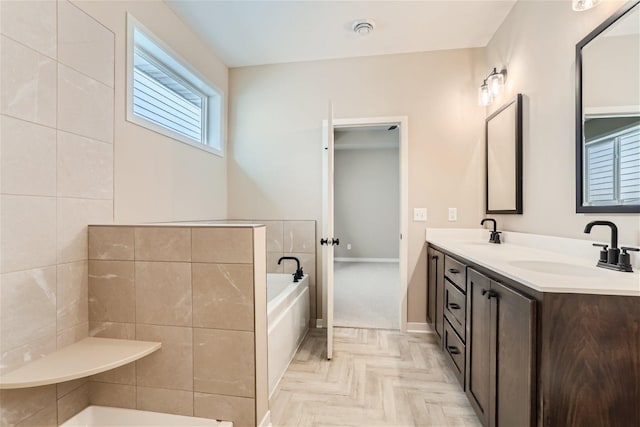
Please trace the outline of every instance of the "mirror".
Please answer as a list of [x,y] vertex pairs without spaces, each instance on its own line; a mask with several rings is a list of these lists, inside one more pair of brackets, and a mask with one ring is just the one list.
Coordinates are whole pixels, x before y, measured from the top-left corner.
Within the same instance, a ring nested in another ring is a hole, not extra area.
[[616,13],[576,45],[576,212],[581,213],[640,213],[640,2],[634,2]]
[[516,98],[503,106],[486,119],[485,135],[486,141],[486,214],[522,214],[522,95],[518,94]]

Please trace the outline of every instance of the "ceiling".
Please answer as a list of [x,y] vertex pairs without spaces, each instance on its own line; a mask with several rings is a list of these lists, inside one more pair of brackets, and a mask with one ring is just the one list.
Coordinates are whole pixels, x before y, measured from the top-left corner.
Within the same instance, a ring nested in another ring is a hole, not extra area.
[[[396,0],[380,1],[269,1],[165,0],[168,4],[190,27],[205,40],[227,66],[231,67],[389,54],[476,47],[484,47],[510,11],[516,0],[494,1],[477,0],[473,1],[447,0],[400,1]],[[351,31],[352,21],[364,18],[374,20],[375,30],[369,36],[361,36]]]

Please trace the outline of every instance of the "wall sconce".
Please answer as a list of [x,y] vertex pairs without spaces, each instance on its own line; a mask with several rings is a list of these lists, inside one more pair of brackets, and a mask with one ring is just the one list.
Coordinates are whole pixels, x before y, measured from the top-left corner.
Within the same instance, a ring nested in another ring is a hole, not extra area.
[[478,101],[481,106],[488,106],[493,102],[494,98],[502,94],[507,71],[503,68],[499,73],[495,67],[491,72],[483,82],[479,89],[479,96]]
[[572,7],[574,11],[585,11],[590,9],[596,6],[600,3],[600,0],[572,0]]

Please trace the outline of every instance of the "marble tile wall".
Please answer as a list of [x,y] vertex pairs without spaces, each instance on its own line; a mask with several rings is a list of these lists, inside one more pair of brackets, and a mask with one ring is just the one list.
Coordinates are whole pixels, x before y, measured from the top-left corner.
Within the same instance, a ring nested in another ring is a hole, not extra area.
[[266,307],[266,292],[254,288],[263,284],[267,266],[253,259],[265,258],[265,227],[240,226],[234,227],[181,227],[89,226],[89,308],[90,334],[94,336],[157,341],[163,342],[161,350],[134,363],[92,377],[89,386],[89,399],[92,404],[142,409],[184,415],[230,420],[240,426],[256,425],[257,409],[266,412],[268,396],[266,382],[263,391],[256,377],[256,367],[266,365],[266,348],[260,352],[260,337],[267,335],[266,312],[254,309],[259,306]]
[[317,295],[316,278],[316,264],[317,260],[316,253],[316,221],[310,220],[290,221],[292,220],[270,221],[256,220],[252,222],[265,224],[267,235],[267,272],[272,273],[295,273],[296,266],[295,261],[285,260],[279,266],[276,261],[283,256],[294,256],[299,259],[304,272],[310,276],[309,286],[311,327],[315,328],[316,310],[316,301],[322,298]]
[[[9,371],[87,336],[88,330],[88,289],[87,224],[92,223],[109,223],[113,220],[114,34],[66,0],[23,1],[2,0],[0,6],[0,219],[0,373]],[[5,390],[0,395],[0,425],[56,425],[87,405],[90,391],[89,383],[85,381],[20,390]]]

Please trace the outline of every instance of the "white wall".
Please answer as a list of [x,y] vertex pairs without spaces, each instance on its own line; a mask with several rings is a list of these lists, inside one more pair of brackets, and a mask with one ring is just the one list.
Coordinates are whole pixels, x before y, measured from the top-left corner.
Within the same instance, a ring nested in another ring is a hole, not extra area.
[[[428,207],[429,223],[409,223],[408,318],[409,322],[424,322],[426,317],[424,233],[426,226],[478,227],[481,215],[483,196],[483,158],[482,131],[484,111],[476,105],[477,86],[486,70],[482,48],[443,51],[238,68],[230,70],[230,131],[228,204],[230,218],[315,219],[322,225],[321,189],[322,163],[321,123],[327,116],[328,99],[332,99],[336,118],[391,116],[408,116],[409,154],[409,212],[415,207]],[[447,207],[458,207],[459,217],[456,223],[447,222]],[[323,295],[319,285],[317,295]]]
[[570,1],[518,1],[486,48],[488,67],[508,66],[508,74],[505,95],[493,105],[488,114],[519,92],[524,93],[524,150],[523,215],[497,215],[499,229],[605,241],[609,240],[608,230],[598,227],[594,228],[590,236],[583,233],[585,224],[596,219],[612,220],[618,225],[622,242],[633,245],[640,244],[640,214],[575,214],[575,44],[620,7],[624,2],[608,1],[591,10],[580,13],[572,11]]
[[78,0],[74,3],[115,33],[115,108],[114,197],[116,222],[145,222],[179,220],[222,219],[227,217],[226,200],[227,183],[226,159],[182,143],[126,121],[126,13],[129,12],[222,91],[225,95],[228,91],[228,69],[205,44],[174,13],[164,2],[159,0],[99,1]]
[[[400,199],[399,152],[399,131],[395,130],[377,129],[379,130],[348,130],[335,132],[335,188],[334,193],[335,235],[340,238],[340,245],[334,247],[335,257],[362,258],[399,258],[399,203]],[[391,145],[385,148],[375,148],[377,143]],[[339,149],[345,144],[349,144],[349,149]]]

